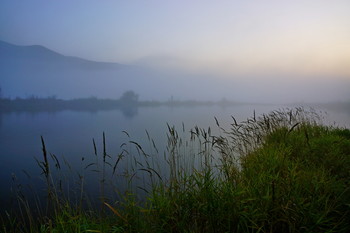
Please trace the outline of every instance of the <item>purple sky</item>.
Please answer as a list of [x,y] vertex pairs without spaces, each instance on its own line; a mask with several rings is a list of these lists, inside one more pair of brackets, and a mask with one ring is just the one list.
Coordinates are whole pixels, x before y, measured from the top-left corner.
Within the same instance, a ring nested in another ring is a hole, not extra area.
[[22,45],[40,44],[67,55],[73,55],[95,60],[121,62],[125,63],[149,57],[168,56],[175,57],[182,62],[178,65],[193,68],[207,67],[227,72],[268,71],[310,73],[323,72],[349,75],[350,57],[350,1],[331,1],[325,0],[303,1],[181,1],[73,1],[69,0],[51,1],[37,0],[25,1],[4,0],[0,1],[0,40]]

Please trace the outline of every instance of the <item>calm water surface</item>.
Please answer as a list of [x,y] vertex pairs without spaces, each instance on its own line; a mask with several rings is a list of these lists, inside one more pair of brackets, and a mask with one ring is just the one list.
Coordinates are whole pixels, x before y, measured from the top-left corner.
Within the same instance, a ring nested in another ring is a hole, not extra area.
[[[120,145],[129,140],[135,141],[144,147],[145,151],[151,147],[146,134],[146,129],[160,150],[164,150],[166,143],[167,123],[174,126],[181,131],[183,122],[187,131],[196,126],[206,128],[211,127],[215,135],[216,126],[214,116],[218,119],[222,127],[228,127],[232,123],[231,114],[240,122],[252,116],[254,109],[257,115],[281,108],[284,106],[262,105],[240,105],[225,108],[218,106],[178,107],[174,108],[168,107],[157,107],[139,108],[134,111],[125,113],[118,110],[91,112],[65,111],[52,113],[43,112],[39,113],[0,113],[0,205],[6,203],[11,194],[10,189],[14,173],[20,182],[25,182],[26,176],[23,171],[35,176],[40,175],[40,170],[34,158],[42,159],[40,135],[44,137],[48,152],[53,153],[59,157],[64,156],[72,166],[77,167],[81,166],[81,159],[94,156],[93,138],[95,139],[99,153],[102,153],[102,135],[104,131],[106,135],[107,152],[111,155],[117,155],[120,151]],[[342,127],[350,127],[350,115],[345,112],[334,112],[325,110],[329,113],[325,117],[325,122],[331,124],[335,122]],[[129,138],[122,131],[128,132]]]

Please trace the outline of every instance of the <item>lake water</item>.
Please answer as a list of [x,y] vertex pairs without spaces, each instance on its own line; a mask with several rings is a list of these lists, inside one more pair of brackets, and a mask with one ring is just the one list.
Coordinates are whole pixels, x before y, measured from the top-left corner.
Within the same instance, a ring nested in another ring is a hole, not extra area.
[[[162,155],[167,141],[167,123],[181,129],[185,125],[186,132],[195,126],[207,129],[211,126],[214,136],[217,128],[214,120],[215,116],[223,127],[228,127],[232,120],[231,115],[239,121],[245,120],[253,115],[253,110],[258,115],[284,107],[277,105],[239,105],[227,107],[214,106],[180,107],[141,107],[130,112],[123,112],[116,110],[92,112],[64,111],[52,113],[45,112],[33,113],[22,112],[0,113],[0,202],[1,206],[8,202],[11,195],[12,178],[14,173],[20,183],[27,183],[26,172],[33,176],[39,176],[41,171],[34,157],[42,161],[42,147],[40,137],[41,135],[45,140],[47,151],[54,154],[59,158],[63,157],[75,168],[81,167],[82,158],[94,158],[94,150],[92,139],[95,139],[98,153],[102,155],[102,135],[105,131],[107,153],[112,156],[116,156],[121,150],[122,143],[132,140],[140,144],[146,150],[153,150],[147,137],[146,130],[153,139]],[[329,112],[325,117],[325,122],[331,124],[335,123],[342,127],[350,127],[350,118],[349,111],[339,112],[323,110]],[[123,130],[130,134],[129,138]]]

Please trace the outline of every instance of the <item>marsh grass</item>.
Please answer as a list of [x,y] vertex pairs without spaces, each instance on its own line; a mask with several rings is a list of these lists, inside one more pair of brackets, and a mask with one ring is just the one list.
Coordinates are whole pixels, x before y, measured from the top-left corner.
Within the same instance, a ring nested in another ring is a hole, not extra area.
[[[350,232],[350,130],[322,125],[322,118],[312,110],[297,108],[277,110],[260,116],[255,115],[243,122],[237,122],[233,116],[230,128],[222,128],[215,117],[219,131],[218,135],[212,135],[212,130],[195,127],[188,131],[183,127],[179,130],[168,124],[167,143],[164,155],[160,152],[146,130],[146,134],[149,143],[147,151],[126,132],[127,141],[120,146],[120,153],[114,156],[108,154],[105,134],[103,133],[101,153],[93,139],[94,156],[89,162],[82,158],[80,171],[74,171],[67,162],[62,163],[56,156],[47,152],[44,140],[42,138],[43,158],[38,161],[46,191],[45,204],[41,199],[30,203],[17,185],[18,211],[2,216],[2,227],[4,232]],[[97,202],[87,194],[87,173],[94,173],[98,177],[99,191],[99,198]]]

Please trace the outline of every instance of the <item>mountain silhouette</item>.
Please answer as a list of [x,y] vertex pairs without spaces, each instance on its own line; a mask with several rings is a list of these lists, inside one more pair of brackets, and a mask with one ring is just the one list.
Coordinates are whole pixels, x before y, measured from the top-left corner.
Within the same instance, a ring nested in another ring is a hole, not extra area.
[[126,90],[133,89],[135,82],[142,83],[146,80],[147,72],[138,67],[134,66],[108,62],[98,62],[76,57],[63,55],[40,45],[20,46],[0,41],[0,87],[2,88],[3,94],[9,97],[14,97],[18,96],[23,97],[34,95],[39,96],[46,96],[57,95],[64,98],[72,98],[94,96],[98,96],[104,98],[117,98]]
[[29,63],[36,62],[49,62],[59,64],[64,64],[70,67],[70,68],[74,67],[84,69],[122,69],[128,66],[116,63],[104,62],[100,62],[92,61],[76,57],[70,56],[65,56],[40,45],[22,46],[14,45],[0,40],[0,58],[2,62],[8,62],[12,61]]

